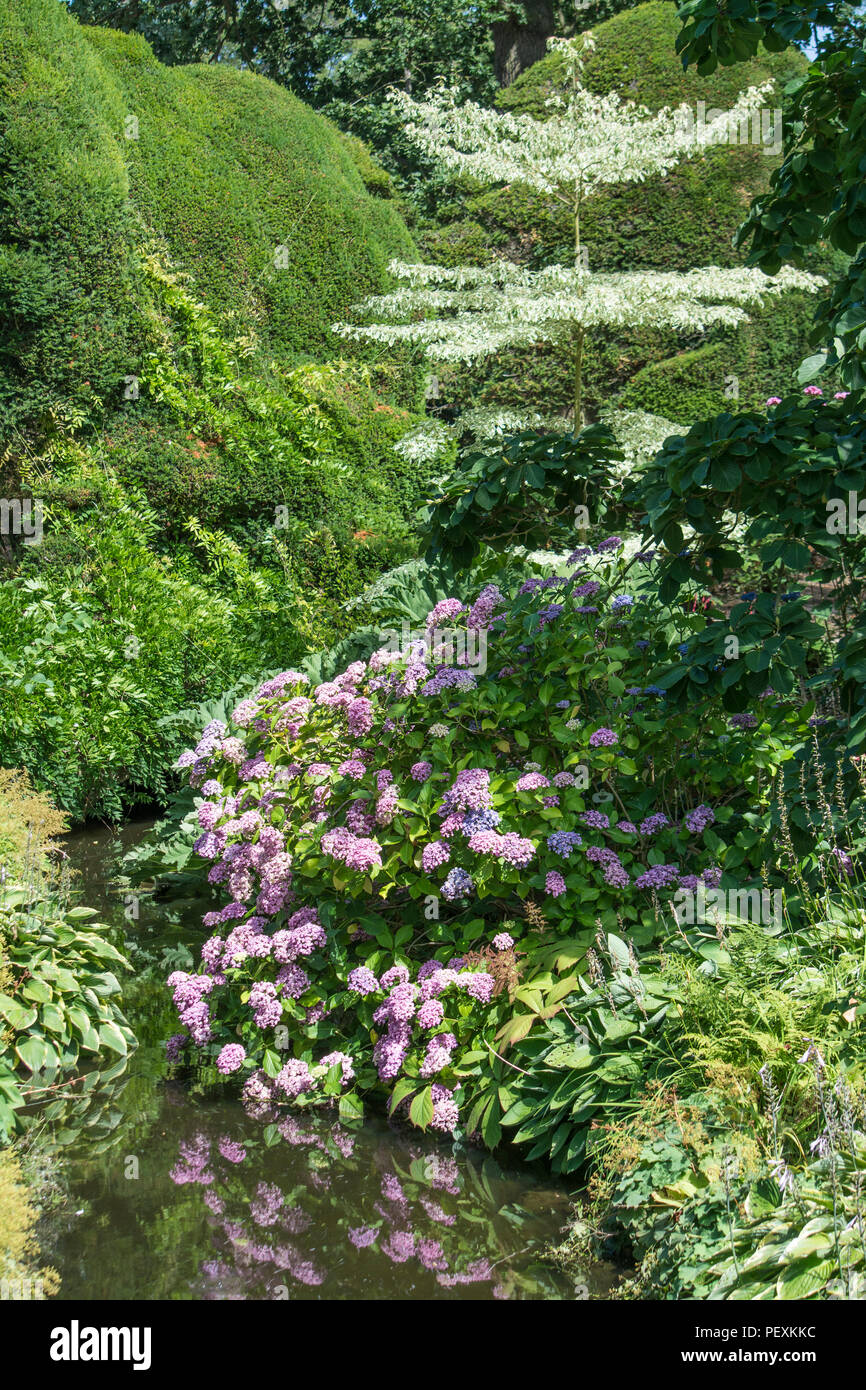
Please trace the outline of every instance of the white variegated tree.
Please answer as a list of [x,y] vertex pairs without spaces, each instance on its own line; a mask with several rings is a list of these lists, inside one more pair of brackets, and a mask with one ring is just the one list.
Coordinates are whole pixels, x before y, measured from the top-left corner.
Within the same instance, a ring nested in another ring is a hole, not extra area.
[[822,279],[788,267],[771,277],[756,269],[707,267],[684,272],[592,272],[580,237],[581,205],[604,185],[638,181],[670,170],[684,158],[757,129],[757,117],[773,84],[748,88],[728,112],[718,113],[708,122],[697,121],[688,105],[653,113],[612,93],[600,97],[582,85],[583,60],[595,43],[588,33],[575,40],[552,40],[550,46],[564,55],[570,76],[565,94],[551,98],[548,119],[486,109],[471,102],[459,105],[453,91],[443,87],[420,102],[399,91],[391,98],[402,109],[408,133],[426,152],[451,169],[486,184],[519,184],[552,197],[570,208],[574,223],[574,263],[531,270],[502,259],[482,268],[393,263],[390,269],[400,283],[392,293],[367,298],[356,310],[377,322],[334,325],[342,336],[391,344],[413,344],[432,362],[468,362],[513,347],[552,343],[571,360],[574,372],[574,429],[581,427],[584,342],[598,329],[647,326],[700,332],[715,324],[734,325],[747,319],[746,309],[789,289],[817,290]]

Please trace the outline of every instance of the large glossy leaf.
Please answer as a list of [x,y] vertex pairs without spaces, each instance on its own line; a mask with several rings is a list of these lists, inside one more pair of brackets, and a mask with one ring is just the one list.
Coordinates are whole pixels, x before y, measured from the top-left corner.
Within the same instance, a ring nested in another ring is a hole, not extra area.
[[37,1008],[26,1006],[4,994],[0,994],[0,1014],[15,1031],[25,1031],[34,1023],[37,1017]]
[[102,1023],[99,1028],[99,1038],[101,1046],[109,1048],[122,1056],[126,1056],[128,1049],[127,1041],[117,1024],[109,1021]]
[[412,1123],[423,1129],[428,1127],[433,1117],[433,1101],[430,1087],[428,1086],[415,1097],[410,1106],[409,1116]]
[[33,1033],[16,1044],[15,1051],[23,1063],[33,1072],[39,1072],[58,1065],[59,1060],[57,1052],[41,1034]]

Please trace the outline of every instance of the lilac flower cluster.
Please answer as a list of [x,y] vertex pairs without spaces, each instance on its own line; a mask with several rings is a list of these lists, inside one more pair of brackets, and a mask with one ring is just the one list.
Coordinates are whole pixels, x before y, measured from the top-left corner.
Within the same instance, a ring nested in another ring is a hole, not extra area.
[[178,1010],[180,1021],[187,1027],[194,1042],[200,1046],[210,1041],[213,1036],[209,1006],[205,997],[211,993],[214,987],[214,978],[206,974],[192,975],[177,970],[170,975],[167,982],[173,993],[173,1000]]
[[221,1050],[217,1058],[216,1064],[217,1068],[222,1074],[227,1075],[236,1071],[244,1064],[246,1053],[244,1047],[238,1044],[227,1044]]
[[260,1028],[268,1028],[273,1027],[280,1023],[282,1016],[282,1006],[277,996],[277,987],[275,983],[268,981],[261,980],[255,982],[250,991],[249,1006],[253,1014],[255,1025]]

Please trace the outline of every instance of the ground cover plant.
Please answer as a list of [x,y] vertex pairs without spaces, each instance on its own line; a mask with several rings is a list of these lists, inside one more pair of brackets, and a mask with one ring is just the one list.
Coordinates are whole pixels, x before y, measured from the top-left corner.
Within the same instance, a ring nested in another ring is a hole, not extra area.
[[[77,1098],[89,1095],[105,1082],[112,1063],[121,1070],[135,1041],[120,1007],[121,985],[116,972],[128,970],[128,962],[95,919],[95,910],[72,901],[68,871],[61,871],[60,836],[67,827],[66,819],[45,795],[34,790],[25,772],[0,771],[4,803],[0,824],[0,1142],[6,1143],[26,1125],[26,1107],[51,1105],[58,1086],[75,1086]],[[14,1162],[5,1181],[14,1184]]]

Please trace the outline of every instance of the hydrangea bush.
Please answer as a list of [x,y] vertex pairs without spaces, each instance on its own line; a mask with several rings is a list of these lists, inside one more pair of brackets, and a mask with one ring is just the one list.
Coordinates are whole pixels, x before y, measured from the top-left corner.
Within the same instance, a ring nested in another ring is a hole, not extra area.
[[772,727],[790,716],[768,696],[748,728],[709,706],[671,721],[662,691],[649,680],[654,664],[671,658],[703,621],[699,613],[661,610],[652,594],[653,554],[620,560],[621,541],[613,537],[569,555],[566,575],[529,578],[510,599],[490,583],[469,604],[455,597],[438,602],[427,616],[427,637],[398,650],[389,645],[316,687],[297,671],[282,672],[234,709],[231,728],[215,720],[180,761],[200,795],[195,855],[225,904],[207,913],[199,972],[169,978],[184,1030],[169,1042],[175,1061],[201,1053],[225,1075],[241,1077],[251,1106],[338,1098],[344,1115],[358,1110],[360,1095],[379,1089],[416,1124],[452,1133],[459,1124],[472,1066],[507,1046],[514,999],[528,1016],[548,1017],[563,1004],[600,925],[646,943],[673,892],[719,882],[723,838],[744,825],[743,812],[768,792],[767,770],[777,756]]

